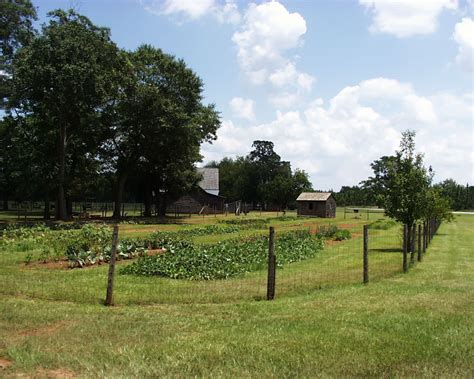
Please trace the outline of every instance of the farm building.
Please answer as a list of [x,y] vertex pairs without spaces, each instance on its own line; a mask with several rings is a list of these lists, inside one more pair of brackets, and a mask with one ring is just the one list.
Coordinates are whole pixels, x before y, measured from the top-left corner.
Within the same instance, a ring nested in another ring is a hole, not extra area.
[[336,203],[334,198],[331,193],[325,192],[302,192],[296,200],[297,204],[297,214],[300,216],[312,216],[326,218],[332,218],[336,216]]
[[198,183],[199,187],[197,190],[183,196],[171,204],[167,208],[167,212],[196,213],[204,212],[207,213],[211,213],[215,212],[220,213],[223,211],[225,198],[219,195],[219,168],[197,168],[198,172],[203,176],[202,180]]

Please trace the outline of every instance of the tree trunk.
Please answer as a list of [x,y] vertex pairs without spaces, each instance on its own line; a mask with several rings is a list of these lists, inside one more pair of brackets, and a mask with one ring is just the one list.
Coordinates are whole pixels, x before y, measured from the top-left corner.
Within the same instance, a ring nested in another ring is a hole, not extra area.
[[57,218],[60,220],[66,221],[68,218],[65,192],[64,188],[65,176],[65,170],[66,148],[66,127],[63,123],[60,128],[58,155],[59,161],[58,184],[57,205]]
[[66,200],[66,212],[68,216],[68,219],[70,219],[72,218],[73,210],[73,203],[72,199],[67,197]]
[[144,202],[144,216],[147,217],[151,217],[151,207],[152,203],[151,190],[149,185],[145,185]]
[[3,200],[3,211],[7,211],[9,210],[8,207],[8,200],[6,196],[5,196]]
[[50,213],[50,203],[49,196],[47,196],[44,205],[44,212],[43,217],[45,220],[49,220],[51,216]]
[[117,220],[121,218],[121,210],[125,185],[127,177],[127,173],[121,173],[118,178],[116,184],[114,200],[114,206],[113,215],[112,217]]
[[158,216],[164,218],[166,215],[166,206],[167,200],[166,195],[159,194],[157,203],[158,207]]
[[407,236],[407,253],[411,253],[412,243],[412,226],[413,225],[409,224],[407,226],[408,231]]

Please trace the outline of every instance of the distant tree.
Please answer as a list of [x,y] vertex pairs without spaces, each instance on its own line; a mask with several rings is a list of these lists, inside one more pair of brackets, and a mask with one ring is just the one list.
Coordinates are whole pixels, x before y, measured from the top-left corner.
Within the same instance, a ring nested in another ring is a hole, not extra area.
[[84,165],[92,162],[97,154],[97,148],[101,140],[105,139],[108,110],[116,94],[118,65],[116,46],[111,42],[109,30],[95,26],[89,19],[72,11],[57,10],[49,13],[51,21],[43,27],[42,33],[16,54],[13,60],[13,80],[14,86],[13,105],[18,113],[25,116],[33,114],[38,118],[45,121],[39,124],[50,132],[50,137],[56,141],[56,149],[57,175],[54,182],[57,194],[57,218],[64,220],[69,218],[66,202],[68,186],[77,173],[83,171]]
[[455,180],[451,179],[447,179],[442,182],[434,185],[434,186],[439,192],[443,197],[449,198],[453,209],[456,210],[470,209],[474,209],[474,187],[467,184],[465,186],[458,184]]
[[353,205],[359,206],[364,205],[372,205],[376,204],[375,198],[372,190],[367,189],[363,186],[342,186],[339,192],[334,193],[335,201],[336,199],[337,204],[342,206]]
[[313,187],[311,182],[310,182],[308,174],[304,170],[296,169],[292,175],[292,184],[293,190],[292,197],[294,205],[297,197],[303,192],[309,192],[313,191]]
[[306,172],[297,169],[292,173],[290,162],[282,161],[280,156],[274,150],[273,142],[257,140],[252,143],[253,150],[246,157],[224,158],[219,162],[210,162],[207,167],[219,167],[220,185],[220,194],[231,201],[240,200],[264,207],[270,205],[277,206],[284,209],[290,206],[294,206],[296,197],[302,192],[313,190]]
[[352,204],[355,205],[366,205],[370,202],[373,202],[382,208],[384,205],[384,197],[382,196],[388,188],[390,184],[390,176],[393,168],[397,163],[397,156],[384,156],[370,164],[375,176],[370,177],[366,180],[361,182],[361,188],[367,196],[363,204]]

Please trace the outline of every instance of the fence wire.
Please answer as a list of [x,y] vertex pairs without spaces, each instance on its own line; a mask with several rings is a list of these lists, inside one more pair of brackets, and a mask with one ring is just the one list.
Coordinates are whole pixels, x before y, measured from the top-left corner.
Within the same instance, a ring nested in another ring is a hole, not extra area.
[[[265,300],[267,296],[267,267],[223,279],[213,280],[193,280],[175,279],[153,276],[124,275],[119,272],[128,262],[124,261],[118,263],[115,281],[115,304],[127,304],[220,303],[247,300]],[[275,251],[277,266],[276,271],[275,298],[286,297],[338,286],[362,284],[363,280],[363,225],[349,226],[352,231],[352,237],[346,240],[338,241],[330,239],[324,241],[324,248],[316,251],[313,257],[282,265],[280,260],[282,254],[278,247],[278,241],[292,226],[286,226],[287,231],[276,228],[276,244]],[[19,245],[15,246],[16,256],[0,251],[4,270],[0,272],[4,284],[3,293],[14,295],[20,293],[29,298],[44,298],[62,301],[73,301],[83,303],[99,303],[105,296],[108,265],[67,270],[56,263],[44,266],[37,264],[23,264],[34,247]],[[418,261],[418,245],[421,250],[420,258],[423,259],[423,252],[439,226],[439,222],[431,221],[415,228],[416,235],[413,239],[413,262],[407,244],[403,226],[397,223],[386,221],[369,225],[368,238],[369,283],[393,277],[403,272],[403,261],[404,245],[407,251],[408,268]],[[304,226],[312,235],[317,235],[322,228],[329,228],[330,224]],[[268,261],[268,250],[259,252],[261,261]],[[206,265],[205,255],[201,255],[202,261],[195,264]],[[295,223],[294,229],[301,228],[301,223]],[[262,230],[260,234],[266,234],[267,230]]]

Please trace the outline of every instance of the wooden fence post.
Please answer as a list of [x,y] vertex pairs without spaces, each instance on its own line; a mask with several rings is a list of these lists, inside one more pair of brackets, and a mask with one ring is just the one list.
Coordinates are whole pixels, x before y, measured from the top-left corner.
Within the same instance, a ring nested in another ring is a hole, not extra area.
[[426,247],[427,241],[426,234],[427,230],[426,225],[426,221],[424,221],[423,224],[423,255],[426,251]]
[[405,224],[404,223],[403,230],[403,271],[406,272],[408,271],[408,261],[407,257],[408,243],[408,226]]
[[368,250],[369,240],[368,225],[364,225],[363,232],[363,279],[363,283],[366,284],[369,282],[369,261]]
[[114,274],[115,268],[116,254],[118,238],[118,225],[116,224],[113,229],[112,247],[110,260],[109,265],[108,279],[107,286],[107,291],[105,305],[108,306],[114,306],[113,299],[113,290]]
[[415,249],[416,231],[416,225],[414,224],[411,229],[410,231],[411,235],[410,242],[410,263],[413,264],[415,263]]
[[274,250],[274,227],[269,227],[269,239],[268,262],[268,268],[267,291],[267,300],[273,300],[275,295],[275,290],[276,268],[276,258]]
[[418,262],[421,262],[422,258],[422,227],[420,223],[418,226],[418,241],[417,239],[418,245],[418,251],[417,258]]
[[428,230],[428,247],[431,242],[432,236],[432,222],[431,218],[428,222],[429,227]]

